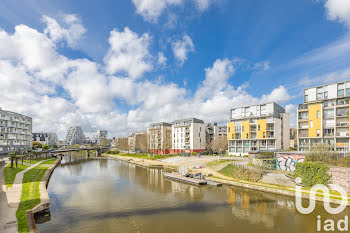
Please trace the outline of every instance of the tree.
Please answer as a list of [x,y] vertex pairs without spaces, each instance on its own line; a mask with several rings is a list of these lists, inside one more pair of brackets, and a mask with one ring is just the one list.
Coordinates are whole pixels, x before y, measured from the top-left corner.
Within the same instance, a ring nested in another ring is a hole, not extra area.
[[35,142],[35,140],[32,144],[32,146],[33,150],[37,149],[42,148],[42,144],[39,142]]
[[48,150],[50,147],[51,146],[44,144],[46,145],[42,145],[42,149],[44,150]]
[[333,146],[322,143],[318,143],[320,144],[316,144],[311,147],[307,155],[307,160],[309,161],[316,162],[320,162],[331,163],[333,160],[337,159],[337,155],[333,150]]
[[228,147],[228,142],[226,138],[227,137],[219,137],[215,138],[212,142],[212,149],[213,151],[218,153],[222,153],[226,151]]
[[15,151],[9,153],[9,154],[11,161],[11,168],[13,168],[13,163],[16,158],[16,168],[17,166],[17,161],[16,157],[18,153],[19,152],[15,150]]

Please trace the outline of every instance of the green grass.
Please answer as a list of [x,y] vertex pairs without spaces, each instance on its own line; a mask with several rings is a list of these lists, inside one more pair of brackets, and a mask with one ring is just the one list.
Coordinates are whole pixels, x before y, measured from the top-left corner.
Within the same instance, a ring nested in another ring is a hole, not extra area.
[[39,165],[49,164],[50,165],[54,164],[57,160],[56,157],[55,159],[51,159],[43,162]]
[[[149,159],[148,154],[117,154],[120,156],[132,157],[136,158],[145,159]],[[164,155],[154,154],[154,158],[153,159],[153,154],[150,153],[150,160],[163,159],[172,157],[176,157],[173,155]]]
[[223,164],[231,162],[229,161],[234,161],[232,160],[219,160],[221,161],[216,160],[214,161],[213,161],[206,163],[206,166],[211,167],[217,166]]
[[32,164],[35,164],[41,161],[48,159],[49,158],[37,158],[39,159],[34,159],[30,160],[28,159],[24,160],[24,162]]
[[18,209],[16,213],[18,224],[18,232],[22,233],[23,232],[29,232],[28,224],[26,216],[26,210],[31,209],[40,203],[40,199],[39,184],[48,167],[42,166],[39,165],[26,172],[24,175],[23,180],[22,194]]
[[5,167],[4,171],[5,181],[7,187],[12,187],[14,181],[17,173],[18,173],[24,170],[30,166],[19,164],[18,162],[17,168],[15,167],[15,163],[13,168],[9,167],[12,165],[10,164],[9,164]]

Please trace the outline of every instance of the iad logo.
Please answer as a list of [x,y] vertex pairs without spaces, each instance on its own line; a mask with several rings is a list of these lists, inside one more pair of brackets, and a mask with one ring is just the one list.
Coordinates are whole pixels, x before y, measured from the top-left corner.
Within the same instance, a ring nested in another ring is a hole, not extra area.
[[[299,212],[303,214],[309,214],[314,211],[316,204],[316,195],[317,191],[323,191],[323,201],[325,210],[330,214],[338,214],[345,210],[347,206],[348,201],[348,197],[346,192],[341,186],[333,184],[329,184],[330,188],[340,193],[341,197],[341,201],[339,207],[330,207],[330,192],[327,186],[320,184],[318,184],[312,187],[309,194],[309,206],[305,208],[302,205],[302,189],[300,185],[302,181],[299,177],[295,180],[297,184],[296,187],[296,207]],[[340,220],[335,224],[334,220],[330,219],[325,220],[322,228],[321,216],[317,216],[317,231],[321,231],[322,229],[326,231],[334,231],[336,226],[339,231],[348,231],[348,216],[345,216],[345,218]]]

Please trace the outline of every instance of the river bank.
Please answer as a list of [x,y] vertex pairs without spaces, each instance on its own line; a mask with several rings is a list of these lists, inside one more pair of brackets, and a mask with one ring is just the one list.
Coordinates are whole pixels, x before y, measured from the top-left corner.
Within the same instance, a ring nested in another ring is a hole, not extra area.
[[[295,197],[296,193],[294,187],[279,185],[275,185],[261,182],[252,182],[244,180],[241,180],[226,176],[219,172],[209,167],[195,168],[199,164],[203,164],[217,160],[219,158],[212,156],[202,156],[201,158],[197,158],[197,157],[192,160],[186,162],[170,163],[165,161],[170,159],[159,160],[143,159],[137,158],[130,156],[124,156],[107,154],[103,154],[102,156],[110,158],[127,162],[136,165],[147,168],[156,168],[163,169],[167,171],[177,171],[182,166],[188,167],[189,173],[202,173],[202,175],[206,176],[205,179],[213,181],[222,183],[230,186],[234,186],[241,187],[258,191],[276,194],[291,197]],[[340,196],[334,194],[330,194],[330,202],[336,204],[341,204]],[[309,199],[309,195],[310,193],[308,189],[302,189],[302,199]],[[323,194],[322,192],[318,192],[315,199],[320,202],[324,202]],[[350,206],[350,202],[348,200],[348,206]]]

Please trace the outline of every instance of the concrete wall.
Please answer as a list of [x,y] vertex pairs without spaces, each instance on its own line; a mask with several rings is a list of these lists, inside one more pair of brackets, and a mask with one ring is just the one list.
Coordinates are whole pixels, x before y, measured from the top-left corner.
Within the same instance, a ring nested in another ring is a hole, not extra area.
[[349,193],[350,193],[350,168],[338,167],[330,167],[328,173],[333,176],[332,177],[330,181],[330,183],[339,185],[343,188]]

